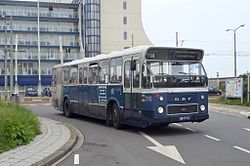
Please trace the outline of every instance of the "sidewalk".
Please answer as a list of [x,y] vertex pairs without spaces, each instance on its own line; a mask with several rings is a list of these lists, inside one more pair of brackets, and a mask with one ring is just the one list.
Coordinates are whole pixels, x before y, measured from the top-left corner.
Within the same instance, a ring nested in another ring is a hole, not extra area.
[[239,106],[229,105],[221,104],[209,103],[209,110],[212,111],[218,112],[222,112],[235,115],[237,116],[249,118],[250,120],[250,107],[243,106]]
[[75,144],[77,139],[77,135],[74,129],[70,126],[66,126],[59,122],[45,118],[40,118],[41,122],[41,126],[42,134],[35,137],[33,141],[27,145],[21,146],[9,151],[0,154],[0,166],[6,166],[11,165],[15,166],[42,165],[50,165],[56,161],[70,151]]

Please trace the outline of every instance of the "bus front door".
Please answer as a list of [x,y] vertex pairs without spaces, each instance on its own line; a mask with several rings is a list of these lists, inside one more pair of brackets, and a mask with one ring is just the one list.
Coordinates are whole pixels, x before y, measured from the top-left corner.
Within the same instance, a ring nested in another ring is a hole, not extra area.
[[[124,67],[124,120],[127,121],[134,121],[136,116],[137,98],[138,91],[137,91],[139,87],[139,82],[140,70],[139,72],[140,61],[136,60],[138,61],[128,60],[130,61],[126,61]],[[134,65],[131,65],[131,63],[134,63]],[[134,66],[134,68],[130,68],[133,66]]]

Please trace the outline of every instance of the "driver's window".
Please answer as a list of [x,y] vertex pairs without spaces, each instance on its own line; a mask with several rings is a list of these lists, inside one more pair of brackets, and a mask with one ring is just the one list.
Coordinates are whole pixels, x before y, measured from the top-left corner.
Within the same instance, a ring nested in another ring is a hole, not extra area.
[[124,65],[124,87],[126,88],[130,88],[131,77],[130,72],[131,74],[130,67],[130,61],[126,61]]
[[136,70],[134,71],[133,82],[133,87],[135,88],[139,88],[140,82],[140,61],[137,60],[136,63]]

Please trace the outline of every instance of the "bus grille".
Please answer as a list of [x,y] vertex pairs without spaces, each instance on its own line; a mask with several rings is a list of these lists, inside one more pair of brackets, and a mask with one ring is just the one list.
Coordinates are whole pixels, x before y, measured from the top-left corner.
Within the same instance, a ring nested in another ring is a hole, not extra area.
[[197,105],[176,105],[174,106],[168,106],[167,109],[167,114],[176,114],[189,113],[193,113],[197,112]]

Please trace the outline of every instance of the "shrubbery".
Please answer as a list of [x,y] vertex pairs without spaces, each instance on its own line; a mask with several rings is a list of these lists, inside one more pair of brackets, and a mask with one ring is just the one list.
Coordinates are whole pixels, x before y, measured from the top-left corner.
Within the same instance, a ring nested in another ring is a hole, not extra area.
[[29,143],[35,136],[41,132],[40,129],[40,124],[39,120],[37,116],[33,115],[31,111],[24,107],[19,105],[15,105],[11,103],[6,103],[0,102],[0,153],[1,153],[17,146]]

